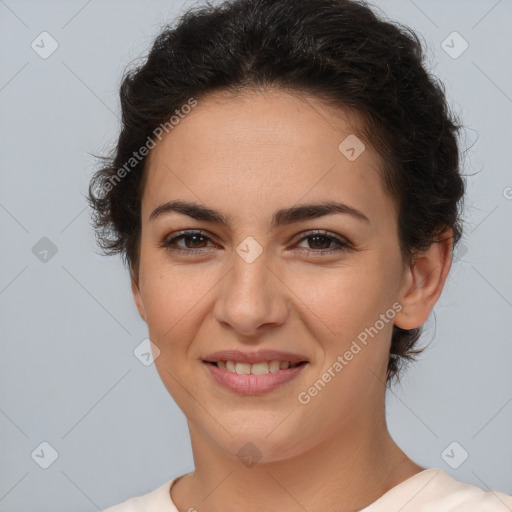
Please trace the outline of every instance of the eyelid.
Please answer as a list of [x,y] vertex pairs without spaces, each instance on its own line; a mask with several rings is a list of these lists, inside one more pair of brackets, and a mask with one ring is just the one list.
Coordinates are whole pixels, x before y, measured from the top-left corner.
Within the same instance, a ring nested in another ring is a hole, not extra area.
[[[159,246],[169,249],[169,245],[176,240],[194,236],[195,235],[201,236],[208,239],[208,241],[212,241],[213,235],[206,231],[198,229],[187,229],[174,232],[167,236],[163,238],[162,242],[159,243]],[[205,248],[201,248],[199,249],[188,249],[190,251],[199,252],[197,251],[205,250]],[[187,250],[187,248],[181,250]]]
[[[341,253],[354,248],[353,244],[344,237],[335,233],[325,230],[317,229],[303,232],[296,236],[300,237],[291,243],[295,245],[309,238],[316,236],[324,237],[335,244],[334,248],[326,249],[314,249],[302,248],[302,252],[315,255],[326,255],[336,253]],[[172,252],[191,253],[203,253],[210,250],[212,247],[205,247],[193,249],[183,247],[176,249],[170,246],[174,243],[181,240],[195,235],[203,237],[207,239],[207,243],[210,242],[216,243],[212,240],[212,235],[206,231],[199,229],[187,229],[172,233],[164,238],[158,245]]]
[[300,237],[297,241],[299,242],[303,240],[316,235],[321,236],[332,239],[340,243],[348,246],[352,246],[352,244],[349,240],[342,236],[332,232],[326,230],[316,229],[317,230],[312,230],[300,233]]

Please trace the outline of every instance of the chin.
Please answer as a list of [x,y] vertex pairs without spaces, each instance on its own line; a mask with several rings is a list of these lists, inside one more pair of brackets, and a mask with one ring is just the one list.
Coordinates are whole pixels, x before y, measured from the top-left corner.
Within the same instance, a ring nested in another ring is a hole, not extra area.
[[[295,432],[285,427],[282,415],[279,420],[266,423],[259,422],[259,427],[255,428],[254,424],[248,424],[244,425],[239,422],[235,432],[231,431],[232,437],[227,435],[215,441],[219,449],[242,462],[248,467],[255,463],[261,464],[282,461],[298,456],[314,446],[315,440],[310,438],[302,439],[305,433],[299,429]],[[233,425],[238,423],[229,423]]]

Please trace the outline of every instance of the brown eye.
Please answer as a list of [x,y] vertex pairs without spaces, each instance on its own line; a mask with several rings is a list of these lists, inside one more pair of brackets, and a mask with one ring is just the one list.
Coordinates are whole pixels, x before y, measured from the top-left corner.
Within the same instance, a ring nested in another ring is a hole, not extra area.
[[308,237],[309,242],[310,240],[310,246],[312,245],[314,246],[310,248],[317,249],[328,249],[331,243],[332,243],[332,239],[322,235],[314,235],[316,236]]
[[343,252],[351,248],[351,245],[346,241],[326,232],[320,231],[316,231],[307,234],[300,239],[299,242],[307,241],[308,245],[307,252],[314,253],[318,253],[319,255]]
[[[185,244],[187,248],[202,248],[204,244],[206,237],[205,237],[201,235],[193,234],[191,235],[182,235],[176,239],[174,239],[174,243],[175,242],[180,239],[185,241]],[[191,243],[192,247],[190,247],[187,241],[191,241]]]
[[[184,252],[190,253],[197,252],[203,252],[204,250],[209,248],[207,244],[210,239],[207,235],[199,231],[185,231],[166,239],[159,245],[166,248],[171,251]],[[178,244],[183,240],[184,245]]]

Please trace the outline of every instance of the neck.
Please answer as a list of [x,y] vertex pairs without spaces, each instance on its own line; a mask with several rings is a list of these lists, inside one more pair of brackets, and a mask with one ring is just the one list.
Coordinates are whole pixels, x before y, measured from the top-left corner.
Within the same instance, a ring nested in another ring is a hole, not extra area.
[[394,486],[424,469],[410,460],[392,439],[386,427],[384,413],[378,421],[353,422],[349,428],[326,437],[321,443],[295,457],[247,466],[235,457],[229,456],[217,449],[193,424],[189,424],[196,469],[179,480],[173,488],[171,496],[180,512],[205,508],[212,512],[242,509],[248,511],[304,509],[310,511],[336,512],[360,510],[372,503]]

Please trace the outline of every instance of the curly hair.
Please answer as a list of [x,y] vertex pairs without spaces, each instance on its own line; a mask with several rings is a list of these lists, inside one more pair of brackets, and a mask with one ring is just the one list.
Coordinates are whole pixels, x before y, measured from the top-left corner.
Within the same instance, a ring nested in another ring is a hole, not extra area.
[[[96,238],[104,253],[122,255],[133,276],[138,274],[141,221],[140,217],[147,149],[153,147],[161,126],[170,127],[169,118],[190,104],[215,91],[230,91],[236,94],[245,90],[273,87],[312,96],[332,106],[356,112],[364,122],[361,137],[374,147],[383,160],[382,179],[384,188],[394,200],[398,210],[398,237],[404,264],[414,264],[414,255],[430,247],[447,227],[451,229],[454,248],[462,235],[461,209],[466,185],[459,170],[460,160],[457,133],[461,126],[448,106],[443,85],[425,69],[423,45],[412,29],[377,15],[367,2],[352,0],[229,0],[217,5],[207,4],[190,8],[173,23],[164,27],[156,38],[148,55],[142,63],[125,72],[120,87],[122,125],[117,143],[108,157],[101,157],[101,166],[92,177],[87,198],[92,208]],[[393,329],[386,383],[398,378],[403,364],[416,358],[425,348],[415,348],[423,326],[406,331],[394,325]]]

